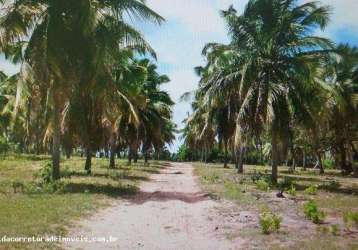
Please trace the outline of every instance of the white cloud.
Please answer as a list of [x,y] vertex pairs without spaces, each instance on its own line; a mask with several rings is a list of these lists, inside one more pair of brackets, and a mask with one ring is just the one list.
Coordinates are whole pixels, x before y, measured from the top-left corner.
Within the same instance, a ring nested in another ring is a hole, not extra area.
[[321,0],[322,3],[326,5],[332,6],[333,10],[330,27],[330,29],[352,28],[353,29],[358,30],[358,13],[357,15],[358,7],[358,1],[356,0],[339,0],[341,1],[333,0]]
[[[342,32],[343,31],[347,32],[352,32],[352,36],[353,35],[357,36],[358,26],[358,0],[319,0],[323,5],[327,5],[332,7],[332,11],[331,20],[327,28],[323,33],[324,34],[332,38],[340,38],[336,37],[338,32]],[[305,0],[302,2],[309,2],[313,0]]]
[[148,5],[163,16],[168,20],[176,21],[184,25],[193,32],[203,33],[224,32],[225,28],[224,24],[220,18],[216,9],[211,6],[210,1],[204,0],[148,0]]
[[7,74],[7,75],[11,75],[17,73],[19,71],[20,67],[19,65],[15,65],[5,60],[4,56],[2,55],[0,55],[0,70]]
[[170,76],[171,82],[163,86],[163,90],[166,90],[171,95],[172,99],[176,102],[178,102],[180,98],[184,93],[192,91],[196,89],[198,84],[199,79],[194,73],[193,69],[188,69],[190,70],[177,70],[171,73]]

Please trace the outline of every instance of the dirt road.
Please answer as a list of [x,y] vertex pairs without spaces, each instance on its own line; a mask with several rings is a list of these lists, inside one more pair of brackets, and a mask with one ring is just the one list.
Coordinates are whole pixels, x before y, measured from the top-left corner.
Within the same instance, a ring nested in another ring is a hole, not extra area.
[[216,207],[223,205],[209,198],[202,192],[195,179],[191,165],[175,163],[161,170],[159,174],[152,175],[150,181],[142,183],[140,191],[133,199],[126,201],[121,200],[113,206],[101,211],[85,221],[80,222],[78,227],[72,230],[69,236],[104,237],[112,237],[113,242],[103,242],[89,243],[77,242],[64,245],[66,249],[159,249],[167,250],[172,249],[206,249],[238,249],[240,244],[236,242],[229,241],[219,230],[220,220],[220,215],[215,215]]

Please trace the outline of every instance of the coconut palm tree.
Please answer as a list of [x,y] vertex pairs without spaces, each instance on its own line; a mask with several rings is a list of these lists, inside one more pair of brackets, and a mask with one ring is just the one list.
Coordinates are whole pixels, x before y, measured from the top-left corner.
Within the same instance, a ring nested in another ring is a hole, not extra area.
[[330,40],[312,35],[316,27],[323,28],[328,24],[330,8],[326,6],[322,6],[316,2],[310,2],[298,5],[296,0],[250,0],[247,5],[243,14],[239,16],[233,6],[221,13],[228,24],[231,41],[228,45],[210,44],[206,46],[206,50],[212,50],[215,57],[216,52],[226,55],[230,55],[228,68],[234,70],[215,70],[207,83],[207,96],[211,97],[225,90],[234,89],[238,97],[237,127],[236,131],[237,143],[245,143],[244,138],[249,135],[260,136],[264,130],[269,129],[271,135],[272,155],[272,181],[277,182],[277,167],[280,161],[280,153],[285,151],[290,128],[289,125],[292,118],[303,122],[310,114],[304,98],[308,95],[310,87],[315,84],[315,77],[319,67],[327,58],[332,49],[333,45]]
[[116,54],[115,50],[125,44],[142,52],[148,51],[149,46],[138,32],[125,22],[125,15],[159,23],[163,21],[161,17],[146,6],[144,2],[140,0],[110,1],[78,0],[57,1],[53,0],[29,1],[24,0],[14,1],[1,0],[2,6],[0,21],[0,43],[1,51],[10,56],[21,50],[25,52],[21,59],[23,63],[21,77],[26,80],[33,78],[40,89],[46,89],[51,107],[51,129],[52,145],[53,179],[59,179],[59,169],[62,115],[74,89],[85,86],[84,90],[91,91],[96,83],[98,73],[106,71],[106,66],[111,56]]
[[355,76],[358,68],[358,48],[343,44],[336,47],[340,56],[339,60],[335,60],[331,62],[332,71],[328,72],[328,76],[326,77],[328,94],[327,101],[327,108],[329,116],[329,130],[333,133],[332,139],[334,146],[334,151],[340,155],[340,164],[342,172],[348,174],[353,171],[352,164],[352,155],[354,151],[353,141],[358,138],[357,129],[358,119],[357,121],[358,103],[358,80]]

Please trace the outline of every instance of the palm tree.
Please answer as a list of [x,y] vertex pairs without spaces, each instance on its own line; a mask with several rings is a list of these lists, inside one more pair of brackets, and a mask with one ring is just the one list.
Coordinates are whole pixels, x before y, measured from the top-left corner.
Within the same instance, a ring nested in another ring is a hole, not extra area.
[[348,155],[352,155],[354,151],[353,141],[358,138],[357,129],[358,120],[356,115],[358,111],[358,80],[355,76],[358,68],[358,48],[342,44],[337,47],[337,50],[340,56],[340,60],[335,60],[331,62],[332,70],[326,78],[328,91],[327,106],[329,117],[329,129],[333,131],[333,136],[332,140],[336,146],[334,151],[338,152],[340,156],[340,165],[343,173],[348,174],[353,171],[352,164],[352,156],[348,157]]
[[14,1],[2,0],[0,31],[1,37],[0,46],[2,51],[8,55],[14,55],[14,48],[24,48],[22,77],[27,80],[31,75],[40,89],[46,89],[51,105],[51,112],[52,116],[51,123],[53,179],[60,178],[59,170],[62,114],[70,98],[74,88],[86,85],[86,90],[91,90],[96,81],[98,72],[105,72],[107,63],[113,51],[125,44],[142,52],[147,51],[149,47],[140,34],[125,22],[124,17],[126,13],[133,17],[160,23],[164,20],[161,17],[146,6],[144,2],[139,0],[112,1],[79,0],[57,1],[52,0],[38,1],[28,1],[24,0]]
[[277,167],[280,161],[280,151],[284,152],[287,145],[286,139],[289,135],[290,121],[294,118],[302,123],[310,115],[309,108],[303,97],[307,96],[316,76],[318,66],[326,60],[333,46],[330,40],[312,35],[316,27],[324,28],[328,24],[330,7],[320,5],[315,2],[310,2],[300,5],[294,0],[251,0],[247,5],[243,14],[239,16],[234,8],[230,7],[227,11],[221,12],[228,25],[231,41],[228,45],[210,44],[206,47],[215,53],[230,55],[228,68],[237,70],[227,72],[223,70],[215,71],[207,82],[207,93],[209,97],[215,95],[219,91],[234,89],[238,96],[237,129],[237,144],[249,135],[260,136],[263,130],[269,129],[271,135],[272,155],[272,181],[277,182]]

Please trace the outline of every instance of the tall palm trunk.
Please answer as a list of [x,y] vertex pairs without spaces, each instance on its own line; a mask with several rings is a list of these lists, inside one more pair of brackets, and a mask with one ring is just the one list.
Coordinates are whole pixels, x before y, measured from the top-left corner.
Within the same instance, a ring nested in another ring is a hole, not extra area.
[[240,146],[240,147],[237,159],[237,165],[238,173],[242,174],[244,173],[244,169],[243,165],[245,154],[245,148],[244,146]]
[[144,161],[146,165],[148,162],[148,151],[147,149],[144,153]]
[[347,152],[344,143],[340,143],[339,147],[340,153],[340,160],[341,170],[343,174],[350,174],[352,171],[351,167],[347,163]]
[[65,148],[66,159],[70,159],[71,157],[71,152],[72,150],[71,149],[67,147],[68,148]]
[[128,154],[128,165],[131,165],[132,162],[133,152],[131,147],[129,147]]
[[272,132],[272,179],[273,183],[277,183],[278,175],[278,155],[279,157],[278,150],[278,137],[277,133],[274,128]]
[[322,162],[321,154],[318,152],[316,152],[316,154],[318,162],[318,166],[320,170],[320,174],[324,174],[324,170]]
[[228,152],[227,145],[227,141],[224,141],[224,168],[225,168],[229,167],[227,166],[228,160]]
[[296,166],[295,158],[295,154],[293,146],[291,145],[290,149],[291,157],[292,162],[291,163],[289,170],[292,174],[293,173],[295,172],[295,164]]
[[144,143],[143,148],[144,162],[146,164],[148,163],[148,159],[149,155],[148,156],[149,152],[148,153],[149,149],[148,143]]
[[116,147],[116,138],[115,133],[111,133],[109,141],[110,145],[110,161],[109,168],[115,168],[115,163]]
[[54,94],[53,99],[54,99],[53,120],[53,128],[52,149],[52,176],[53,180],[57,180],[60,179],[60,153],[61,135],[61,131],[60,122],[61,124],[60,117],[60,103],[56,94]]
[[306,163],[306,153],[304,149],[303,152],[303,156],[302,163],[303,167],[302,165],[304,171],[306,171],[307,164]]
[[138,161],[138,153],[136,149],[134,152],[134,163],[137,163]]
[[87,146],[86,151],[86,155],[85,170],[88,175],[91,174],[91,166],[92,152],[89,146],[88,148]]

